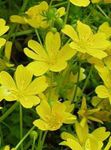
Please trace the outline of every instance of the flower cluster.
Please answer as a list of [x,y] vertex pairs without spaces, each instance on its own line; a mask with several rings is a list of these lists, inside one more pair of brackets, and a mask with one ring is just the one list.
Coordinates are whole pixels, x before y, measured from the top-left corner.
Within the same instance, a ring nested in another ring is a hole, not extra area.
[[[73,150],[110,150],[111,146],[111,140],[110,133],[111,129],[109,123],[111,123],[111,31],[109,10],[110,10],[109,4],[111,0],[69,0],[65,2],[61,0],[63,2],[52,1],[49,3],[45,1],[37,2],[34,6],[33,4],[27,5],[28,0],[24,2],[19,14],[15,15],[9,16],[9,25],[6,25],[6,21],[2,18],[0,18],[0,111],[2,115],[0,117],[0,149],[8,150],[17,150],[20,146],[22,150],[30,149],[34,150],[36,149],[41,150],[45,148],[44,145],[46,134],[50,142],[50,138],[54,138],[58,144],[57,150],[65,148],[63,147],[68,147]],[[95,16],[92,20],[92,13],[98,13],[99,17]],[[104,19],[98,23],[98,19],[102,14]],[[109,8],[107,10],[103,11],[101,5]],[[10,134],[4,134],[5,130],[9,130]],[[46,150],[49,146],[53,146],[47,142],[46,146]],[[27,133],[26,134],[27,128],[33,126]],[[18,122],[20,122],[20,129],[18,129]],[[30,141],[27,145],[27,137],[28,137]],[[60,143],[60,136],[63,141]],[[12,143],[11,138],[12,138],[15,143]],[[17,142],[19,138],[19,143],[15,145]],[[8,145],[5,145],[8,140]],[[11,149],[10,146],[15,147]],[[83,16],[84,14],[89,16]]]

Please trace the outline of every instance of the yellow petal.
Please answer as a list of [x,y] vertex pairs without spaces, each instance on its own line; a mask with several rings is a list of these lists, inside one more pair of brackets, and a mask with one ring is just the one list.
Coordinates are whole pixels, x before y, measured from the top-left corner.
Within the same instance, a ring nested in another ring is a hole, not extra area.
[[43,92],[44,91],[45,91],[48,86],[45,76],[40,76],[42,77],[39,77],[33,80],[29,86],[27,87],[26,92],[27,94],[32,95],[38,94]]
[[95,90],[96,94],[97,92],[98,97],[103,98],[108,98],[109,97],[109,93],[106,87],[102,85],[98,86],[97,86]]
[[79,143],[75,140],[69,138],[69,139],[66,140],[68,141],[64,141],[60,143],[60,145],[64,145],[69,147],[73,150],[83,150],[83,149]]
[[71,139],[76,139],[73,135],[67,132],[62,132],[61,137],[63,140],[66,140],[70,138]]
[[110,132],[106,132],[106,128],[104,127],[100,127],[96,129],[91,133],[97,140],[98,140],[102,142],[106,139],[107,139],[110,134]]
[[4,71],[3,70],[0,74],[0,83],[8,89],[11,90],[9,89],[14,90],[16,89],[16,87],[15,83],[13,79],[10,75],[10,74]]
[[60,35],[57,31],[55,34],[51,32],[48,32],[46,36],[45,43],[46,49],[49,56],[51,58],[54,56],[56,56],[59,50],[61,43]]
[[20,101],[21,105],[23,105],[24,108],[33,108],[31,107],[35,106],[40,103],[40,98],[36,96],[26,96],[24,95],[23,97],[18,100]]
[[5,57],[9,60],[10,60],[12,47],[12,42],[11,41],[7,41],[6,43],[5,50]]
[[89,49],[91,48],[87,49],[87,53],[92,56],[96,58],[101,59],[105,58],[107,55],[107,53],[101,50],[97,49]]
[[28,45],[28,47],[34,51],[36,53],[40,55],[41,55],[42,58],[46,58],[47,56],[47,55],[44,49],[38,42],[33,40],[29,40]]
[[85,24],[80,21],[77,21],[77,29],[79,36],[80,39],[83,40],[88,40],[90,38],[92,38],[90,37],[94,34],[93,33],[91,29],[88,25]]
[[36,109],[36,110],[38,114],[43,120],[48,122],[48,121],[50,118],[51,114],[51,110],[50,106],[46,100],[42,100],[40,104]]
[[28,69],[22,65],[19,65],[16,70],[15,73],[15,78],[18,89],[23,90],[27,88],[27,87],[30,83],[32,79],[32,75]]
[[64,113],[64,119],[63,123],[67,124],[71,124],[74,123],[77,118],[76,116],[71,114],[72,113]]
[[57,13],[59,17],[63,17],[61,16],[65,15],[65,7],[59,7],[61,8],[57,9]]
[[88,0],[70,0],[71,3],[77,6],[81,6],[85,7],[89,5],[90,3],[90,1]]
[[67,62],[63,61],[61,61],[60,59],[53,64],[51,64],[49,70],[53,71],[54,72],[59,72],[66,68],[67,66]]
[[66,45],[62,47],[58,54],[58,59],[62,59],[64,61],[71,59],[77,52],[73,49],[67,44]]
[[0,36],[1,36],[9,30],[9,26],[6,26],[5,23],[6,23],[4,19],[0,19]]
[[40,55],[39,55],[28,48],[24,48],[24,53],[29,57],[32,59],[37,60],[42,60],[42,56],[41,58]]
[[44,131],[49,129],[48,126],[49,125],[42,120],[40,119],[37,120],[36,119],[33,123],[35,126],[39,128],[39,129]]
[[26,24],[24,17],[17,15],[13,15],[10,17],[10,21],[14,23]]
[[72,26],[70,25],[65,25],[65,26],[62,30],[62,32],[68,36],[74,41],[78,41],[78,36],[76,32]]
[[27,67],[27,70],[28,68],[31,72],[32,73],[36,76],[39,76],[45,74],[49,69],[49,65],[48,64],[44,62],[35,61],[30,63],[29,63]]
[[4,44],[5,46],[6,40],[4,38],[0,38],[0,49]]

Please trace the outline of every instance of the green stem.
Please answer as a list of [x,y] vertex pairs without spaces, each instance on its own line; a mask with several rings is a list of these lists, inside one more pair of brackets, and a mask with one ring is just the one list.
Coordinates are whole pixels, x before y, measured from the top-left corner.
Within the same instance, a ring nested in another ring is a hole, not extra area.
[[82,89],[82,93],[83,93],[87,85],[89,80],[92,73],[93,68],[93,64],[90,69],[89,73],[85,81],[84,85]]
[[40,149],[41,147],[41,143],[43,131],[40,130],[38,142],[37,150],[42,150]]
[[15,110],[19,103],[18,102],[14,103],[1,117],[0,118],[0,122],[2,122],[5,118],[9,117],[7,116],[9,115]]
[[58,4],[52,5],[52,7],[57,7],[67,4],[69,2],[65,1],[67,2],[63,2]]
[[101,13],[108,19],[110,19],[108,16],[102,9],[99,5],[96,5],[96,6]]
[[65,17],[64,22],[64,26],[67,22],[67,21],[69,13],[70,5],[70,1],[68,0],[67,8]]
[[35,29],[35,32],[37,37],[40,44],[42,45],[42,43],[39,33],[37,29]]
[[22,7],[21,8],[19,13],[24,12],[26,8],[29,1],[30,0],[24,0],[23,3]]
[[[39,140],[38,140],[38,147],[37,147],[37,150],[42,150],[43,149],[43,146],[45,141],[45,139],[48,132],[48,131],[45,131],[44,134],[43,134],[43,131],[40,131]],[[42,135],[43,135],[43,136]]]
[[[21,103],[20,105],[20,141],[23,137],[23,116]],[[21,150],[23,150],[23,142],[21,145]]]
[[33,139],[32,150],[34,150],[35,146],[35,144],[36,138],[34,137]]
[[72,100],[72,102],[75,101],[76,96],[78,87],[80,75],[80,71],[81,63],[79,62],[78,74],[77,79],[76,88],[74,83],[74,94]]
[[44,144],[46,137],[46,136],[48,132],[49,131],[45,131],[42,139],[41,150],[43,149]]
[[[34,32],[34,29],[30,30],[29,30],[18,32],[16,33],[16,37],[29,34]],[[15,36],[15,33],[11,35],[11,37]]]
[[35,127],[34,125],[27,133],[19,142],[16,146],[15,149],[16,150],[19,148],[19,147],[23,142],[29,135],[34,129]]

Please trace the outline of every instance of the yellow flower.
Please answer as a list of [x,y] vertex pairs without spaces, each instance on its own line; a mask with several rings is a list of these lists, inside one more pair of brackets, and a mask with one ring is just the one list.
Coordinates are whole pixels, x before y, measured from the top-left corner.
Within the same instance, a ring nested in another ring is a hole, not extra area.
[[102,121],[95,116],[93,115],[96,114],[98,112],[99,112],[100,109],[99,108],[89,109],[87,108],[86,99],[87,98],[83,97],[81,107],[78,112],[79,116],[82,117],[82,120],[87,120],[85,121],[89,120],[97,122],[104,123]]
[[52,106],[48,104],[49,103],[45,100],[42,100],[39,106],[38,105],[36,109],[37,111],[37,112],[40,117],[41,118],[36,120],[32,123],[41,130],[48,130],[53,131],[59,129],[62,125],[64,123],[69,124],[74,123],[75,119],[76,121],[76,116],[72,115],[71,113],[66,110],[66,105],[58,101],[59,102],[54,102],[52,105]]
[[0,49],[5,43],[7,41],[5,39],[1,37],[3,35],[8,31],[9,28],[10,27],[5,25],[6,23],[4,19],[0,18]]
[[34,7],[31,7],[26,11],[24,16],[22,17],[23,16],[13,15],[10,17],[11,22],[23,24],[28,24],[33,27],[36,28],[43,27],[41,28],[46,28],[48,26],[46,21],[43,19],[45,19],[43,15],[44,12],[48,10],[48,6],[47,2],[44,1],[42,2],[38,5],[32,6]]
[[52,16],[56,18],[56,17],[59,18],[65,14],[65,9],[66,8],[62,7],[58,9],[53,13],[52,10],[51,11],[52,13],[50,14],[49,10],[53,8],[49,8],[48,3],[44,1],[42,2],[38,5],[36,5],[31,7],[26,11],[24,16],[14,15],[13,14],[10,18],[11,22],[23,24],[28,24],[33,27],[36,28],[42,27],[43,28],[47,28],[49,25],[48,19],[51,19]]
[[99,98],[108,98],[111,104],[111,83],[110,85],[111,81],[111,71],[106,67],[95,66],[97,67],[95,68],[99,71],[98,72],[104,83],[104,85],[100,85],[96,87],[95,91],[97,94]]
[[[96,129],[91,133],[88,133],[88,127],[86,123],[83,127],[80,122],[79,124],[77,121],[75,128],[76,130],[76,135],[73,135],[69,133],[65,132],[64,131],[61,135],[61,137],[64,141],[59,144],[62,145],[70,147],[73,150],[101,150],[101,149],[103,146],[103,142],[110,134],[110,132],[106,132],[105,129],[106,131],[105,127],[101,127]],[[107,149],[109,145],[110,146],[109,142],[108,144],[107,147]]]
[[47,87],[47,85],[46,80],[44,76],[37,78],[32,81],[32,74],[26,68],[21,65],[19,65],[16,70],[14,75],[15,79],[15,81],[7,72],[3,71],[0,74],[0,84],[1,82],[0,95],[1,96],[0,98],[1,100],[4,99],[8,101],[13,101],[17,100],[18,101],[26,108],[31,108],[31,107],[36,105],[40,103],[40,98],[36,95],[43,92]]
[[66,26],[62,29],[62,32],[68,36],[73,40],[70,44],[70,46],[71,48],[84,54],[89,54],[89,55],[99,59],[101,59],[107,56],[107,53],[103,51],[106,50],[110,45],[110,43],[107,39],[106,41],[106,37],[104,33],[98,33],[94,34],[91,30],[91,29],[88,25],[81,23],[83,22],[77,21],[77,28],[75,32],[75,30],[72,26],[68,25],[64,25]]
[[[55,34],[51,32],[48,32],[46,36],[45,42],[45,46],[44,47],[37,42],[33,40],[30,40],[28,43],[28,47],[30,48],[25,48],[24,51],[27,56],[33,59],[34,59],[34,61],[28,64],[27,68],[35,75],[38,76],[43,74],[50,70],[51,71],[55,72],[59,72],[67,67],[67,62],[75,53],[67,44],[62,47],[61,46],[61,42],[60,35],[57,31]],[[33,50],[30,50],[31,49]]]

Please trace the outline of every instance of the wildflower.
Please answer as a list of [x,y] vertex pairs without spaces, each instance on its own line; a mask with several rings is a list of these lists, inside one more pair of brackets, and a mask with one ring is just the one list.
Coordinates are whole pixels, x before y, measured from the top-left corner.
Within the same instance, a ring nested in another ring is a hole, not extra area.
[[99,71],[98,72],[104,83],[104,85],[100,85],[96,87],[95,91],[97,94],[99,98],[108,98],[111,104],[111,83],[110,85],[111,81],[111,76],[110,75],[111,71],[106,67],[95,66],[97,67],[95,68]]
[[[80,122],[79,124],[78,121],[75,125],[76,135],[73,135],[69,133],[65,132],[64,131],[61,135],[61,137],[64,141],[60,143],[60,145],[64,145],[69,147],[73,150],[87,150],[85,149],[92,150],[101,150],[101,149],[103,146],[103,142],[110,134],[110,132],[106,132],[105,129],[106,131],[105,127],[101,127],[96,129],[91,133],[88,132],[88,127],[86,123],[83,127]],[[110,148],[110,145],[108,141],[108,145],[107,147],[109,146]]]
[[41,116],[39,117],[41,118],[36,120],[32,123],[41,130],[48,130],[53,131],[59,129],[62,125],[64,123],[69,124],[73,123],[76,119],[76,116],[72,115],[71,113],[66,111],[66,105],[58,101],[53,103],[54,104],[50,105],[49,104],[46,100],[42,100],[39,106],[37,106],[36,110],[38,115]]
[[5,39],[1,37],[3,35],[8,31],[9,28],[10,27],[5,25],[6,23],[4,19],[0,18],[0,49],[5,43],[7,41]]
[[68,44],[67,44],[62,47],[61,46],[61,42],[60,35],[57,31],[55,34],[51,32],[48,32],[46,36],[45,43],[45,47],[44,47],[37,42],[33,40],[30,40],[28,43],[28,47],[30,48],[25,48],[24,51],[27,56],[33,59],[34,59],[34,61],[28,64],[27,68],[35,75],[38,76],[43,74],[50,70],[50,71],[55,72],[59,72],[66,68],[67,64],[67,61],[76,53],[71,49],[73,48],[70,48]]
[[40,103],[40,98],[36,95],[43,92],[47,87],[47,85],[46,80],[44,76],[37,78],[32,81],[32,75],[27,68],[22,66],[23,65],[19,65],[16,70],[14,75],[15,79],[15,80],[9,75],[10,74],[4,71],[3,70],[0,74],[1,91],[0,89],[1,101],[4,97],[5,100],[10,101],[15,101],[15,100],[19,101],[21,105],[26,108],[31,108],[31,107],[36,105]]
[[95,113],[96,115],[97,111],[98,113],[100,109],[98,108],[92,109],[88,109],[87,106],[85,97],[83,97],[81,107],[78,112],[79,116],[82,117],[82,120],[87,120],[85,121],[89,120],[98,122],[103,123],[101,120],[94,116]]
[[107,53],[103,51],[106,50],[110,45],[110,43],[107,39],[106,41],[106,37],[104,33],[98,33],[94,34],[91,30],[91,29],[88,25],[81,23],[83,22],[77,21],[77,28],[76,32],[75,30],[72,26],[68,25],[64,25],[66,26],[62,29],[62,32],[68,36],[73,40],[70,44],[70,46],[71,48],[84,54],[89,54],[89,55],[99,59],[101,59],[107,56]]
[[[59,8],[58,10],[54,11],[53,16],[52,13],[50,15],[50,9],[47,2],[44,1],[42,2],[38,5],[33,6],[31,7],[26,11],[24,16],[14,15],[13,14],[10,18],[11,22],[23,24],[28,24],[33,27],[36,28],[42,27],[43,28],[47,28],[49,25],[48,19],[59,18],[65,14],[65,8],[63,7]],[[52,17],[54,18],[51,18]]]

